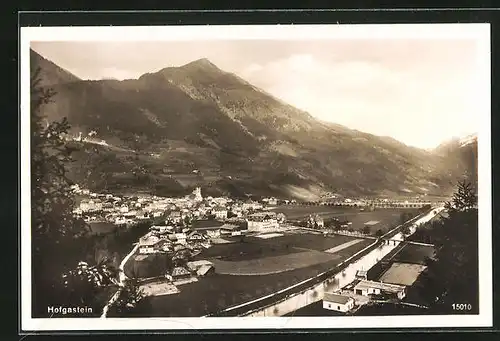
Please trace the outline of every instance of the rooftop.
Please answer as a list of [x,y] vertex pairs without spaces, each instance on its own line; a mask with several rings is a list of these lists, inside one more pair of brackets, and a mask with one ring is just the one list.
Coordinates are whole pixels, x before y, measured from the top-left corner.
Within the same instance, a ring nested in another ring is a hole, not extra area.
[[326,301],[334,303],[345,304],[349,302],[352,298],[351,297],[333,293],[326,292],[325,291],[323,300]]
[[172,270],[172,274],[170,274],[174,277],[175,276],[189,275],[191,273],[188,270],[182,267],[177,267]]
[[355,287],[355,289],[362,289],[375,288],[386,291],[391,292],[397,292],[401,291],[405,289],[405,286],[391,284],[379,282],[374,281],[362,280]]

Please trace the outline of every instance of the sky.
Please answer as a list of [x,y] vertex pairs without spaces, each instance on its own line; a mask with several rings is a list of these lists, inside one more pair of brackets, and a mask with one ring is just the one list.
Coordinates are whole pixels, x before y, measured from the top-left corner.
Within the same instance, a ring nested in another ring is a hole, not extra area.
[[83,79],[114,78],[118,79],[137,78],[144,73],[157,71],[165,67],[180,66],[200,58],[207,58],[221,69],[238,75],[254,85],[324,121],[329,121],[372,134],[392,137],[408,145],[424,148],[432,148],[451,138],[477,132],[479,128],[475,105],[477,90],[479,86],[477,42],[471,39],[448,38],[444,39],[356,39],[292,40],[251,40],[106,42],[102,41],[55,41],[31,42],[31,49]]

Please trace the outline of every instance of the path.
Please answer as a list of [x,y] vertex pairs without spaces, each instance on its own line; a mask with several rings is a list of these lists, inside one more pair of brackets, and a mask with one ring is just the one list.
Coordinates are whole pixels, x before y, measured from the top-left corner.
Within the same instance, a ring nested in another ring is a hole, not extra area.
[[119,284],[118,282],[119,287],[117,291],[111,298],[103,309],[103,314],[102,312],[101,318],[106,318],[109,308],[118,298],[120,294],[122,289],[125,285],[125,281],[127,280],[127,277],[124,272],[124,266],[133,254],[137,251],[139,247],[139,243],[137,243],[134,247],[129,254],[126,255],[122,261],[119,266]]
[[326,250],[323,252],[330,253],[335,253],[349,247],[358,243],[362,241],[364,239],[356,239],[351,241],[350,241],[337,246]]

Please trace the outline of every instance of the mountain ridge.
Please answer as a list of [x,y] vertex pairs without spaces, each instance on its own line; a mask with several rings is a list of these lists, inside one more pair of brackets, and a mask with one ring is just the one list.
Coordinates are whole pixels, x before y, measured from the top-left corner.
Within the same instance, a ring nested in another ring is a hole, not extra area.
[[52,85],[57,93],[53,101],[44,110],[49,119],[59,119],[66,116],[73,127],[72,133],[96,131],[99,137],[120,148],[137,152],[116,152],[97,146],[82,146],[71,172],[74,179],[87,185],[111,190],[140,188],[159,193],[187,192],[194,186],[203,186],[215,194],[246,195],[250,193],[299,196],[313,198],[327,192],[362,194],[390,193],[413,193],[418,194],[446,191],[453,179],[460,177],[461,169],[448,170],[445,157],[408,146],[392,138],[382,137],[319,121],[308,113],[283,102],[235,75],[220,69],[208,60],[203,58],[179,67],[169,67],[128,80],[64,81]]
[[50,86],[72,82],[82,81],[81,79],[75,75],[42,56],[38,53],[32,49],[30,49],[30,65],[31,73],[33,73],[36,68],[40,67],[41,72],[40,79],[42,86]]

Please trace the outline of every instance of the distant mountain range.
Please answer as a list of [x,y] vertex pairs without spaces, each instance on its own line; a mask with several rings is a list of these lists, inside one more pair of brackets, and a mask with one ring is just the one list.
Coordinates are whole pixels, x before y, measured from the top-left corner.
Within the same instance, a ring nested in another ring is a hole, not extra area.
[[338,193],[348,195],[447,194],[457,180],[470,172],[470,161],[462,159],[458,147],[428,151],[408,146],[389,137],[381,137],[353,130],[336,124],[321,122],[308,113],[289,105],[233,74],[221,70],[207,59],[201,59],[179,67],[168,67],[157,72],[144,74],[139,79],[83,81],[31,50],[31,70],[40,67],[44,84],[53,88],[57,92],[53,102],[45,107],[45,114],[50,121],[67,117],[72,126],[72,134],[97,132],[95,137],[106,141],[109,146],[74,142],[79,148],[69,174],[75,181],[94,189],[120,191],[150,191],[162,195],[187,193],[195,186],[201,185],[205,194],[256,195],[271,195],[308,200],[313,200],[327,193]]

